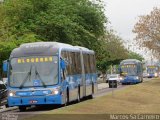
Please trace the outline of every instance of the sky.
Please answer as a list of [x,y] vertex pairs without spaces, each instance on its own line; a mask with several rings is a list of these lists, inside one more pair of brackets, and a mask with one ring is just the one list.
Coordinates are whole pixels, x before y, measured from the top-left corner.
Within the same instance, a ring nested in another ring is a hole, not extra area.
[[131,50],[137,53],[142,55],[146,60],[149,60],[151,55],[151,54],[147,49],[147,53],[146,55],[146,50],[142,49],[139,49],[138,45],[135,42],[134,37],[135,39],[135,34],[133,33],[132,32],[133,29],[135,24],[138,22],[139,16],[144,15],[150,14],[154,7],[159,7],[160,9],[160,0],[101,0],[104,1],[105,7],[105,13],[110,22],[109,26],[114,29],[117,33],[125,42],[127,47],[130,46]]
[[125,40],[132,40],[134,37],[134,33],[133,35],[132,30],[134,26],[138,20],[138,16],[143,15],[149,14],[153,9],[153,7],[159,7],[160,9],[160,0],[101,0],[104,1],[105,7],[105,13],[111,23],[110,26],[112,26],[113,29],[117,31],[118,35],[119,35]]

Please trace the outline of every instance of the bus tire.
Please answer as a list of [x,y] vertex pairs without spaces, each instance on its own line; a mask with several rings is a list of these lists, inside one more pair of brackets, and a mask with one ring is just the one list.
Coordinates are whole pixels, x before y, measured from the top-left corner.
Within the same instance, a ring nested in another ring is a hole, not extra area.
[[78,86],[78,91],[77,98],[77,102],[80,102],[81,98],[80,100],[80,86]]
[[93,94],[92,94],[88,96],[88,99],[93,99]]
[[141,80],[141,84],[143,81],[143,77]]
[[94,83],[92,83],[92,94],[94,94]]
[[69,105],[69,89],[67,88],[65,99],[65,106]]
[[88,96],[89,99],[93,99],[94,88],[94,84],[92,82],[92,91],[91,95]]
[[5,104],[5,107],[8,108],[9,107],[8,104]]
[[21,112],[26,111],[26,107],[24,106],[19,106],[20,113]]

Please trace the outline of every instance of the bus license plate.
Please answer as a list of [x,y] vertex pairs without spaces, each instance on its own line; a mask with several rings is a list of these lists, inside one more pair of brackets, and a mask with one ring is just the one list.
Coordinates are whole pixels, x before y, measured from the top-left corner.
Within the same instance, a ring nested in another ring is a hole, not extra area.
[[35,100],[30,100],[30,104],[34,104],[38,102]]

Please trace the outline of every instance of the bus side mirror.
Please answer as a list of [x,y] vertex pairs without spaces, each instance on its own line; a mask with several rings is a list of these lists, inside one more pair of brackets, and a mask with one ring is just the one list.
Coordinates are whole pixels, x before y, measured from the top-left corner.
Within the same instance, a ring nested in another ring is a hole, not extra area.
[[66,64],[64,60],[62,58],[61,60],[61,64],[60,62],[61,66],[61,69],[64,70],[65,70],[66,66]]
[[124,76],[123,75],[122,72],[123,74],[121,67],[119,65],[118,69],[120,76]]
[[119,73],[123,72],[121,71],[121,67],[119,65],[118,69]]
[[6,73],[7,73],[8,69],[8,60],[4,60],[6,61],[3,61],[3,72]]

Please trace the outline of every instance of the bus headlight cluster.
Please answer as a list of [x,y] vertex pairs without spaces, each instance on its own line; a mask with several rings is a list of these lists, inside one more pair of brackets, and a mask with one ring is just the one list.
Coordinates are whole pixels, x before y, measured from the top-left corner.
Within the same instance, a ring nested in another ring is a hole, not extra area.
[[120,77],[120,80],[123,80],[123,77]]
[[8,95],[11,97],[15,96],[15,91],[9,91]]
[[157,75],[159,74],[155,73],[155,77],[159,76]]
[[55,95],[59,94],[60,90],[60,87],[56,87],[58,88],[55,88],[51,90],[53,95]]
[[136,78],[137,79],[139,79],[138,75]]
[[53,94],[57,95],[59,92],[57,89],[53,91]]

